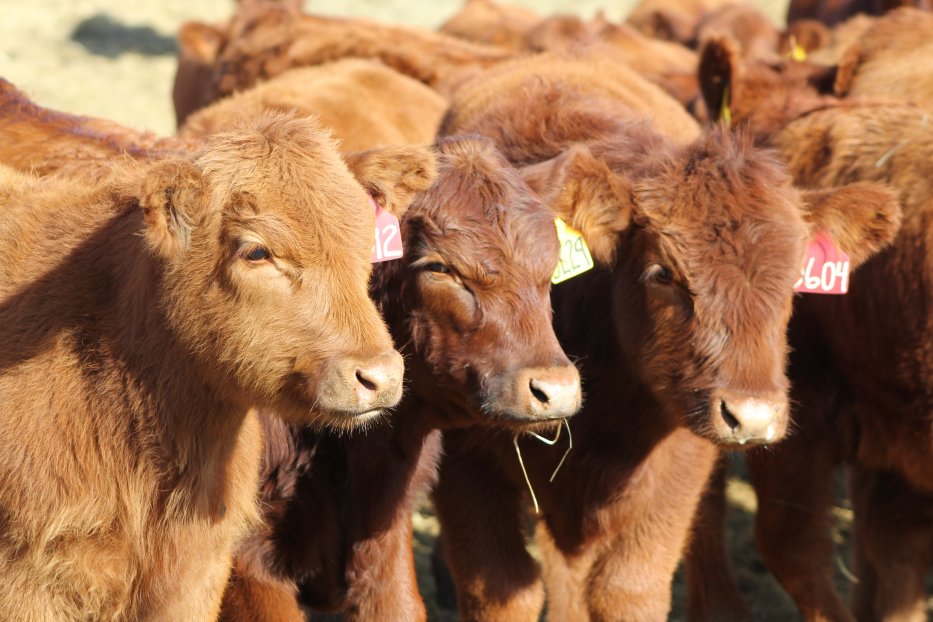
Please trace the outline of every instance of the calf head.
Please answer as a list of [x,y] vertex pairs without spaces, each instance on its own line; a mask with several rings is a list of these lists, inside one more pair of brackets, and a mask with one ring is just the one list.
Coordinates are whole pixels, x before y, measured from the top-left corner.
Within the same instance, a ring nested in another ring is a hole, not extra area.
[[[207,382],[219,394],[236,403],[269,407],[293,422],[349,427],[396,403],[401,398],[403,362],[367,293],[374,218],[371,202],[337,154],[333,141],[313,120],[271,114],[243,128],[215,136],[194,160],[164,160],[142,167],[137,188],[130,190],[143,208],[146,244],[158,267],[157,296],[173,335],[188,349],[208,375]],[[401,181],[389,165],[370,167],[389,178],[368,180],[389,195],[401,188],[393,203],[403,210],[411,189],[429,184],[433,174],[433,153],[422,150],[423,166]],[[387,155],[373,152],[368,159],[385,159]]]
[[560,347],[551,325],[550,281],[560,254],[553,213],[525,187],[518,170],[505,161],[489,140],[476,137],[454,137],[439,141],[439,175],[434,185],[415,200],[402,221],[406,259],[379,267],[379,285],[384,311],[397,338],[414,355],[408,365],[414,379],[413,388],[434,403],[442,403],[452,419],[438,425],[493,425],[522,428],[571,416],[581,407],[580,376]]
[[858,263],[892,239],[899,225],[899,209],[893,196],[883,189],[862,185],[818,193],[799,193],[771,155],[753,147],[749,136],[714,127],[689,147],[673,149],[637,172],[612,167],[612,145],[573,148],[526,171],[530,182],[588,240],[594,259],[611,270],[610,314],[625,364],[655,396],[674,423],[685,424],[696,433],[724,445],[773,442],[784,436],[788,423],[788,383],[785,372],[788,349],[786,330],[806,245],[816,231],[825,231]]

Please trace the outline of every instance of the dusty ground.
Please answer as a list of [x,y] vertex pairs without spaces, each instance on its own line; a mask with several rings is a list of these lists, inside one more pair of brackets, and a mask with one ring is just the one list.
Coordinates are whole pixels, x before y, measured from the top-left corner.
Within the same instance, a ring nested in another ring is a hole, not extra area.
[[[109,118],[134,127],[170,134],[175,128],[170,93],[175,64],[175,33],[180,23],[186,19],[221,20],[232,10],[233,0],[0,0],[0,75],[21,87],[41,104],[66,111]],[[754,496],[745,481],[736,476],[729,483],[730,508],[729,541],[741,588],[760,619],[777,621],[798,619],[790,602],[763,567],[751,541]],[[359,15],[390,22],[435,26],[458,8],[461,0],[323,0],[307,3],[317,12],[345,15]],[[438,526],[426,504],[414,517],[417,534],[416,549],[421,587],[429,606],[431,620],[456,620],[456,612],[439,608],[435,598],[435,587],[429,571],[429,557]],[[545,12],[576,12],[587,16],[604,7],[610,18],[623,17],[632,0],[511,0]],[[845,567],[843,546],[849,535],[851,516],[843,501],[835,513],[837,520],[836,538],[841,547],[837,558],[837,578],[841,589],[847,591],[850,584]],[[673,620],[683,620],[683,583],[680,575],[675,586]],[[781,18],[787,0],[762,0],[761,4],[776,21]]]

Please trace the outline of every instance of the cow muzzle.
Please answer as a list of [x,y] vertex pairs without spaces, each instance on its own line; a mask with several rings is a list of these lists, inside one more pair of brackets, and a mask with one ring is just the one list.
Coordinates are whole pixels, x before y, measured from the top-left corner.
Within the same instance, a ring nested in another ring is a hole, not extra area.
[[392,350],[373,357],[345,357],[333,360],[325,369],[318,385],[317,406],[332,413],[362,418],[379,413],[383,409],[395,406],[400,400],[402,396],[404,369],[403,359],[398,352]]
[[718,442],[725,444],[764,444],[776,442],[784,437],[787,429],[789,404],[786,395],[778,392],[758,395],[744,395],[723,390],[712,393],[710,407],[710,421]]
[[582,393],[579,372],[572,364],[548,367],[523,368],[511,374],[500,383],[495,396],[486,403],[486,410],[496,412],[505,418],[518,423],[537,423],[542,421],[563,419],[573,415],[579,410],[582,404]]

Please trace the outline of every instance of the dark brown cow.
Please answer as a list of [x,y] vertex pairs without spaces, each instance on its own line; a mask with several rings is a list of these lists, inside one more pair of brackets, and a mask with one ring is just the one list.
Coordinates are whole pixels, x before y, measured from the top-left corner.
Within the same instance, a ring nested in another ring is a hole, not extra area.
[[549,300],[550,279],[559,256],[552,211],[536,199],[488,139],[452,137],[438,143],[440,166],[437,183],[417,197],[401,222],[407,257],[377,266],[372,290],[401,349],[409,355],[410,389],[389,426],[377,426],[351,437],[320,434],[307,430],[287,429],[272,419],[265,421],[268,437],[263,490],[267,527],[254,535],[240,551],[221,619],[228,621],[302,619],[294,593],[302,604],[316,609],[343,610],[354,620],[414,620],[426,617],[414,578],[411,521],[414,502],[435,481],[440,445],[439,428],[472,426],[495,427],[504,436],[571,415],[580,407],[579,375],[561,350],[553,333]]
[[[926,396],[933,388],[933,372],[925,344],[933,337],[928,309],[933,301],[929,223],[933,215],[933,133],[926,110],[911,105],[864,101],[828,101],[802,114],[784,107],[783,100],[755,102],[759,109],[772,106],[777,129],[763,139],[776,146],[796,181],[809,187],[828,188],[855,180],[883,181],[896,189],[904,209],[904,222],[893,244],[854,274],[848,295],[800,299],[791,326],[793,399],[799,405],[795,417],[796,434],[772,451],[753,454],[750,466],[759,499],[757,522],[758,541],[765,561],[797,603],[806,620],[925,620],[927,616],[923,578],[933,560],[933,472],[929,458],[933,442],[933,425]],[[844,461],[852,465],[851,495],[855,513],[855,556],[854,617],[842,603],[832,583],[832,544],[828,526],[834,466]],[[718,76],[741,75],[734,67],[721,67]],[[702,80],[713,84],[716,71],[709,65],[710,75]]]
[[[333,140],[312,121],[268,113],[236,130],[215,136],[194,153],[162,154],[147,162],[117,162],[97,178],[60,173],[40,178],[0,166],[1,233],[5,242],[0,309],[5,334],[0,390],[6,408],[0,422],[0,513],[4,527],[0,536],[0,607],[28,620],[138,619],[213,620],[217,616],[235,545],[259,520],[255,499],[261,444],[255,406],[271,408],[288,421],[349,429],[364,424],[401,397],[402,362],[367,292],[373,224],[371,202],[337,154]],[[403,212],[410,194],[431,182],[433,157],[416,149],[404,158],[396,150],[362,154],[354,165],[367,187],[380,188],[386,208]],[[51,112],[25,120],[20,105],[7,126],[22,139],[17,146],[60,162],[63,154],[50,137],[106,126],[96,122],[62,124],[71,117]],[[64,139],[62,150],[70,153],[76,141]],[[104,139],[95,153],[112,147]]]
[[[719,454],[717,447],[778,441],[784,435],[787,415],[786,330],[805,245],[815,230],[825,230],[860,263],[894,236],[900,213],[892,194],[867,184],[828,193],[800,194],[771,155],[754,148],[748,136],[714,128],[687,145],[652,130],[646,111],[578,87],[577,81],[546,73],[540,65],[513,64],[522,81],[502,65],[457,93],[445,129],[491,135],[514,163],[527,166],[526,177],[567,220],[586,234],[600,268],[557,287],[552,294],[558,335],[569,354],[579,358],[588,397],[582,413],[571,422],[575,446],[552,483],[547,483],[561,452],[530,441],[521,444],[528,475],[542,509],[536,537],[542,552],[549,616],[557,620],[616,619],[665,620],[670,604],[670,580],[687,541],[694,510]],[[456,430],[444,433],[445,456],[435,499],[443,525],[444,547],[455,578],[463,620],[537,620],[543,589],[537,566],[525,549],[523,535],[524,479],[511,442],[479,430]],[[481,108],[471,102],[476,94],[498,93]]]

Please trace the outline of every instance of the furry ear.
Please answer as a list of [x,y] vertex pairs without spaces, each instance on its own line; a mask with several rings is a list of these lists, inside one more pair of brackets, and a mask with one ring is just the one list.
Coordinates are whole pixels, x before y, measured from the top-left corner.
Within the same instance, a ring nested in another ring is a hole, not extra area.
[[837,96],[843,97],[849,93],[855,78],[858,68],[862,61],[862,51],[859,44],[855,43],[844,52],[841,60],[837,68],[833,90]]
[[735,95],[735,86],[740,64],[739,45],[729,37],[710,37],[704,44],[699,54],[698,77],[700,89],[710,120],[719,120],[723,118],[723,111],[731,110],[732,99]]
[[344,159],[351,172],[365,189],[382,208],[401,218],[416,194],[425,190],[433,183],[437,175],[437,155],[431,148],[419,146],[398,146],[381,148],[344,154]]
[[201,173],[192,163],[184,160],[166,160],[158,162],[145,170],[138,194],[139,205],[143,209],[146,228],[146,238],[151,249],[157,254],[169,260],[177,259],[187,250],[190,240],[191,230],[202,208],[206,197]]
[[190,114],[209,103],[208,90],[214,70],[214,63],[222,48],[226,44],[227,34],[218,27],[198,22],[187,22],[181,25],[178,36],[178,62],[172,93],[176,116],[176,122],[179,128]]
[[607,266],[613,262],[620,235],[630,224],[634,207],[631,188],[627,180],[612,172],[604,162],[595,158],[586,146],[576,145],[554,158],[525,168],[521,171],[525,181],[559,217],[582,234],[595,261]]
[[805,217],[816,231],[825,231],[839,247],[849,255],[851,268],[855,268],[892,242],[900,228],[902,213],[900,205],[894,193],[884,186],[875,183],[859,182],[833,189],[805,191],[802,196],[810,208]]

